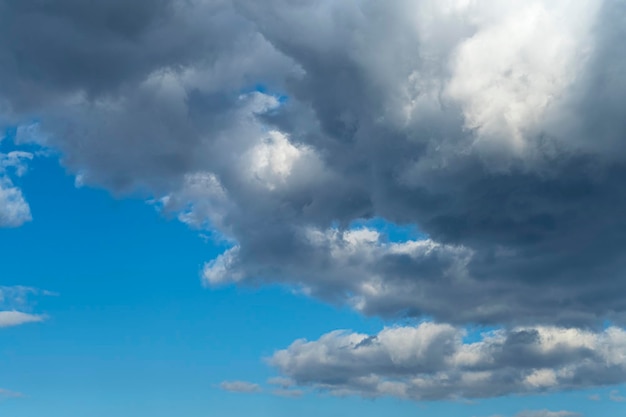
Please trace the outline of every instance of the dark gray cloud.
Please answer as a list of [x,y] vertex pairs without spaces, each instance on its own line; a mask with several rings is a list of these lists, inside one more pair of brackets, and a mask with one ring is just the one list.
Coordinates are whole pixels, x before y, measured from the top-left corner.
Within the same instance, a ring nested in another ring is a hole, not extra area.
[[[103,186],[117,193],[141,193],[193,226],[214,229],[235,248],[205,266],[207,284],[279,282],[338,304],[346,303],[366,314],[427,316],[454,323],[595,325],[606,319],[626,323],[624,246],[626,195],[622,183],[626,170],[624,107],[626,59],[617,40],[625,37],[626,13],[623,3],[615,0],[570,2],[400,1],[385,5],[377,1],[205,0],[105,2],[6,0],[0,2],[0,122],[25,125],[15,141],[33,141],[60,151],[65,165],[85,184]],[[416,224],[429,240],[392,243],[372,230],[350,231],[352,221],[380,216],[395,224]]]
[[623,353],[626,346],[626,332],[618,327],[599,332],[551,327],[519,328],[507,331],[502,330],[483,334],[480,340],[472,343],[463,342],[465,332],[449,325],[426,323],[413,327],[388,327],[374,336],[340,331],[331,332],[314,341],[298,340],[286,349],[277,351],[268,362],[300,386],[310,387],[336,395],[359,395],[367,397],[392,396],[416,400],[434,400],[464,398],[483,398],[509,395],[539,393],[584,388],[622,383],[626,381],[626,359]]

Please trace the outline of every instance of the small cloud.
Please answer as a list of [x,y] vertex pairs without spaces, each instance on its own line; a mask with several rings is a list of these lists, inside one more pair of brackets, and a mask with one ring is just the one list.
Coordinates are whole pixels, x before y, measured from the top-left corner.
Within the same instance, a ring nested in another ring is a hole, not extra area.
[[2,399],[19,398],[23,397],[23,394],[21,393],[0,388],[0,400]]
[[516,417],[580,417],[581,414],[569,411],[558,411],[540,410],[535,411],[524,411],[516,415]]
[[617,390],[612,390],[609,395],[609,399],[614,402],[626,402],[626,397],[622,396]]
[[304,391],[300,390],[282,389],[277,389],[272,391],[272,394],[278,396],[290,398],[298,398],[304,395]]
[[58,296],[59,294],[51,291],[25,286],[21,286],[0,286],[0,308],[5,309],[23,309],[23,307],[27,307],[32,304],[30,298],[38,296]]
[[588,398],[589,400],[594,401],[600,401],[601,399],[600,395],[598,394],[593,394],[595,395],[590,395]]
[[231,392],[242,393],[256,393],[262,391],[261,387],[257,384],[249,382],[243,381],[223,381],[219,386],[222,390]]
[[17,326],[28,323],[40,322],[44,321],[47,317],[40,315],[35,315],[21,312],[17,311],[0,311],[0,328],[12,327]]
[[295,385],[294,381],[290,378],[282,377],[274,377],[267,380],[267,383],[271,385],[278,386],[284,389],[286,389],[294,386]]

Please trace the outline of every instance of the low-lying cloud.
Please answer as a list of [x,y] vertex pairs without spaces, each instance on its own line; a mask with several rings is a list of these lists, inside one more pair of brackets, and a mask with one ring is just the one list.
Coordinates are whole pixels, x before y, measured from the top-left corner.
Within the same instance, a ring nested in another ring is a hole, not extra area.
[[300,386],[309,387],[339,396],[356,395],[367,397],[391,396],[416,400],[431,400],[498,397],[513,394],[529,394],[588,388],[626,382],[626,331],[612,327],[600,332],[550,327],[520,328],[508,331],[500,330],[482,334],[480,341],[464,343],[465,331],[446,324],[423,323],[415,327],[389,327],[374,335],[369,335],[339,331],[331,332],[314,341],[298,340],[286,349],[278,351],[267,361],[280,372]]

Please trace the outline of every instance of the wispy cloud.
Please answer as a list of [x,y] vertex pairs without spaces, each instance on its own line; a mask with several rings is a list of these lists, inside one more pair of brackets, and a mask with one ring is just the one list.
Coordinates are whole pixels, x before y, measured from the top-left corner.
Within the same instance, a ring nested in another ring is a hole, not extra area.
[[515,417],[581,417],[582,414],[569,411],[559,411],[539,410],[534,411],[523,411],[517,414]]
[[32,301],[32,297],[39,296],[53,296],[57,294],[48,291],[26,286],[0,286],[0,328],[17,326],[28,323],[42,322],[47,319],[47,315],[37,314],[32,311],[35,303]]
[[0,328],[12,327],[17,326],[28,323],[32,323],[41,322],[45,320],[47,316],[41,315],[37,315],[25,313],[17,311],[0,311]]
[[289,398],[298,398],[303,396],[304,395],[304,391],[303,390],[293,389],[276,389],[272,391],[272,394],[277,396]]
[[0,399],[19,398],[25,396],[21,393],[0,388]]
[[262,391],[262,388],[258,384],[245,381],[224,381],[220,383],[219,387],[223,390],[231,392],[242,393],[257,393]]
[[620,394],[621,393],[617,390],[612,390],[609,395],[609,399],[614,402],[626,402],[626,397]]

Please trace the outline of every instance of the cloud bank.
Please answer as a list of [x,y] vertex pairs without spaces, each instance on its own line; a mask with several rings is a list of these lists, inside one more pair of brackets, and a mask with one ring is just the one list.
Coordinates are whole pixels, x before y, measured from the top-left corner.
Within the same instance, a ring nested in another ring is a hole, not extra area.
[[278,351],[267,361],[298,385],[313,388],[338,396],[357,395],[368,397],[393,396],[416,400],[438,400],[468,398],[485,398],[517,394],[530,394],[626,383],[626,332],[618,328],[609,328],[601,332],[551,327],[519,328],[507,331],[501,330],[483,334],[480,340],[472,343],[464,342],[465,331],[446,324],[425,323],[415,327],[390,327],[373,336],[339,331],[329,333],[314,341],[298,340],[286,349]]
[[[63,165],[85,184],[105,187],[115,194],[141,194],[192,227],[210,230],[233,246],[204,267],[203,278],[208,286],[282,284],[335,304],[348,305],[365,315],[426,317],[451,324],[450,330],[469,323],[541,329],[597,328],[608,319],[617,326],[626,325],[626,223],[625,152],[626,58],[620,47],[626,35],[626,6],[619,0],[545,1],[437,0],[381,2],[372,0],[323,1],[303,0],[225,0],[93,1],[0,1],[0,127],[18,126],[14,144],[36,144],[59,152]],[[474,369],[441,368],[448,382],[427,373],[426,388],[417,395],[413,384],[382,372],[378,380],[352,381],[344,375],[336,383],[311,378],[310,383],[375,394],[385,390],[416,398],[454,395],[487,396],[494,378],[504,378],[502,392],[524,392],[551,388],[554,381],[564,388],[611,382],[615,375],[595,361],[604,353],[599,341],[587,358],[591,369],[557,367],[560,373],[534,373],[518,366],[505,376],[486,369],[485,379],[470,390],[462,378],[477,377]],[[18,226],[31,218],[20,190],[0,167],[0,226]],[[378,218],[399,226],[416,225],[422,236],[398,242],[366,223]],[[600,341],[611,337],[606,333],[593,333]]]

